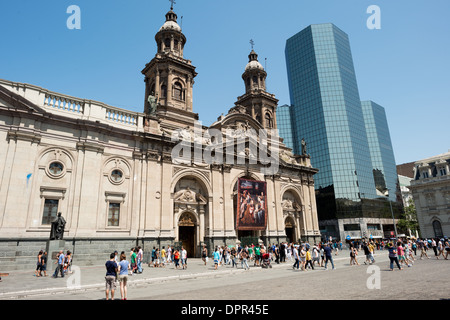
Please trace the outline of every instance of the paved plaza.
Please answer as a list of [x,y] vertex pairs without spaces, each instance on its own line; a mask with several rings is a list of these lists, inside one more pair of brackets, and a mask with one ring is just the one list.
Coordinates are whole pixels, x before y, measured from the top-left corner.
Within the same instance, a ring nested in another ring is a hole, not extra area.
[[[188,259],[188,266],[186,270],[174,269],[173,264],[163,268],[153,268],[145,267],[143,273],[129,277],[128,292],[128,300],[248,300],[250,291],[252,300],[304,300],[319,299],[332,300],[336,299],[351,300],[433,300],[450,299],[450,281],[447,276],[450,270],[450,261],[442,259],[436,260],[431,254],[429,259],[415,261],[414,265],[401,271],[397,269],[390,271],[387,251],[378,251],[375,255],[376,263],[372,266],[364,265],[365,256],[358,256],[359,266],[350,266],[348,250],[344,250],[334,257],[335,270],[318,267],[314,270],[300,271],[291,269],[293,262],[274,264],[272,269],[265,269],[251,266],[249,271],[229,266],[222,266],[215,270],[210,259],[206,267],[200,259]],[[34,270],[11,272],[0,284],[0,300],[105,300],[104,287],[105,266],[97,266],[77,268],[75,263],[74,274],[55,279],[50,276],[39,278],[33,276]],[[120,299],[120,291],[117,286],[115,299]]]

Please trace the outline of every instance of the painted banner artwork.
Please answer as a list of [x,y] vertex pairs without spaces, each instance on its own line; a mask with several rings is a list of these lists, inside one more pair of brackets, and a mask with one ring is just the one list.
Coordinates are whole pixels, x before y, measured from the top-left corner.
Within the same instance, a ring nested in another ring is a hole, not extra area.
[[237,208],[236,227],[237,230],[265,230],[267,223],[267,199],[266,182],[243,179],[238,179],[238,186]]

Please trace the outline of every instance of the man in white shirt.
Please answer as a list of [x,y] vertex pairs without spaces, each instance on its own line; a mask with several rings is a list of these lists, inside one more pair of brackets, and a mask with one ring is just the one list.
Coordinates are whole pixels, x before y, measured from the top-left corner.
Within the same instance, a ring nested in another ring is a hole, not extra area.
[[299,268],[299,261],[300,263],[299,255],[297,247],[294,246],[293,249],[293,256],[295,260],[295,262],[293,266],[293,269],[297,268],[298,270]]
[[186,263],[187,257],[187,252],[183,246],[181,249],[181,255],[182,269],[187,269],[187,261]]

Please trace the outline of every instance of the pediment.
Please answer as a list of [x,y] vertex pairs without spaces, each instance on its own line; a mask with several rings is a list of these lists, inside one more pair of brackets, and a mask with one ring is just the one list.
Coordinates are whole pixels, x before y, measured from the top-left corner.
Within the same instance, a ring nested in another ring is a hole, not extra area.
[[46,114],[47,112],[33,103],[16,93],[1,85],[0,86],[0,96],[1,104],[8,109],[13,109],[16,111],[20,110],[24,111],[37,113],[42,114]]

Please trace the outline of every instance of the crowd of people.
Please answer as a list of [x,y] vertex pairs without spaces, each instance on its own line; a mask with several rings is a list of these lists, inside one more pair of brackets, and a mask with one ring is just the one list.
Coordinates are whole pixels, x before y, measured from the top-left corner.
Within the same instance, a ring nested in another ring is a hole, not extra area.
[[[245,270],[249,270],[252,263],[254,267],[268,267],[272,261],[277,264],[291,262],[294,270],[308,271],[319,267],[327,270],[330,263],[333,270],[335,268],[333,257],[341,253],[345,245],[340,241],[325,241],[311,245],[307,242],[295,243],[282,242],[278,244],[273,244],[267,247],[263,244],[257,244],[228,246],[224,245],[215,247],[213,252],[208,252],[207,246],[202,246],[201,257],[206,267],[211,256],[215,270],[223,266],[240,267]],[[351,266],[360,265],[358,258],[360,254],[364,254],[364,265],[375,263],[374,253],[378,250],[388,250],[389,266],[392,272],[396,266],[400,271],[405,267],[412,267],[416,259],[431,259],[430,251],[434,252],[434,258],[448,260],[450,249],[449,241],[446,237],[442,239],[396,239],[385,241],[361,240],[347,241]],[[138,246],[131,248],[128,258],[123,250],[119,255],[117,251],[111,253],[110,258],[106,263],[106,300],[110,294],[113,300],[117,280],[120,284],[121,299],[126,300],[128,276],[143,273],[144,250]],[[163,268],[169,265],[176,269],[187,269],[187,252],[185,247],[177,248],[170,246],[160,248],[153,247],[148,263],[148,267],[157,268]],[[69,250],[65,253],[61,250],[56,256],[56,267],[52,277],[57,278],[59,274],[63,277],[71,272],[73,256]],[[48,253],[42,250],[38,253],[35,277],[47,276]]]
[[[52,277],[57,279],[58,273],[63,277],[68,274],[72,274],[72,254],[69,250],[65,253],[61,249],[56,256],[56,262],[55,260],[56,267]],[[38,254],[37,259],[36,267],[34,277],[48,277],[47,272],[48,254],[45,250],[40,250]]]

